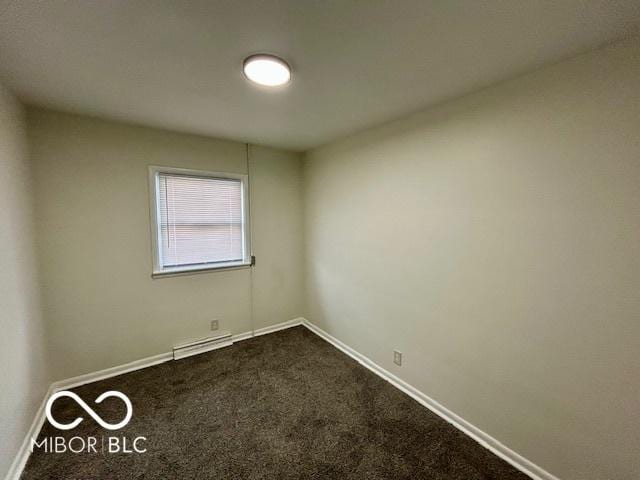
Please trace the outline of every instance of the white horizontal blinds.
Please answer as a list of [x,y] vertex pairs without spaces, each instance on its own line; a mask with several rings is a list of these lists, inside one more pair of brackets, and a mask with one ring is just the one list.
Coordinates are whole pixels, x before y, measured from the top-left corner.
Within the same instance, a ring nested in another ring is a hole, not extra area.
[[224,262],[241,261],[243,257],[242,185],[240,180],[221,178],[215,178],[159,173],[158,180],[160,235],[160,259],[162,267],[193,266]]

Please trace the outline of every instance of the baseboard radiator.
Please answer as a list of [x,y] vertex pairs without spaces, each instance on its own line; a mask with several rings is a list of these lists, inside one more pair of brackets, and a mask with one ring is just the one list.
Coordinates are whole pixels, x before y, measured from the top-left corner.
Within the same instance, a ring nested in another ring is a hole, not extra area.
[[230,332],[222,332],[215,336],[208,337],[192,341],[182,344],[173,347],[173,359],[176,360],[232,345],[234,342]]

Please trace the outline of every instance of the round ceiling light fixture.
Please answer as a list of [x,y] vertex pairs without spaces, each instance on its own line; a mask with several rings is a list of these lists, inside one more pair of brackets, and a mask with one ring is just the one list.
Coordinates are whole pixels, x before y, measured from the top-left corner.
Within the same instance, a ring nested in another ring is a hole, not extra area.
[[291,71],[289,65],[282,59],[273,55],[267,54],[256,54],[248,57],[244,60],[243,67],[244,74],[250,81],[263,86],[273,87],[283,85],[289,82],[291,77]]

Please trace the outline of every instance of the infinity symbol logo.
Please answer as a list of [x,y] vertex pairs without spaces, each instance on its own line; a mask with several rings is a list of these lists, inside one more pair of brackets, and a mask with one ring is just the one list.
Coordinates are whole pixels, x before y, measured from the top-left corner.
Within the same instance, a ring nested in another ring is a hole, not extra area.
[[66,424],[59,423],[53,417],[51,410],[53,404],[59,397],[67,397],[71,398],[77,403],[98,423],[104,428],[110,430],[116,430],[121,428],[128,424],[132,416],[132,405],[128,397],[122,393],[117,391],[107,391],[100,395],[94,402],[100,404],[105,399],[111,397],[116,397],[121,399],[125,404],[127,408],[127,412],[125,418],[120,422],[116,424],[111,424],[102,420],[102,418],[77,395],[69,391],[60,391],[51,396],[46,403],[46,414],[47,418],[52,425],[61,430],[69,430],[75,427],[83,421],[83,417],[76,418],[73,422]]

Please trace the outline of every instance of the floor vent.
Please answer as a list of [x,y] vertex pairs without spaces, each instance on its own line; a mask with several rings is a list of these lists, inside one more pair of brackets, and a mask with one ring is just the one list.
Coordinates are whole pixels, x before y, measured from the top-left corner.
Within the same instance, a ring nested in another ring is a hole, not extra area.
[[233,341],[232,336],[230,332],[226,332],[218,335],[197,340],[173,347],[173,359],[175,360],[195,355],[220,348],[232,345]]

